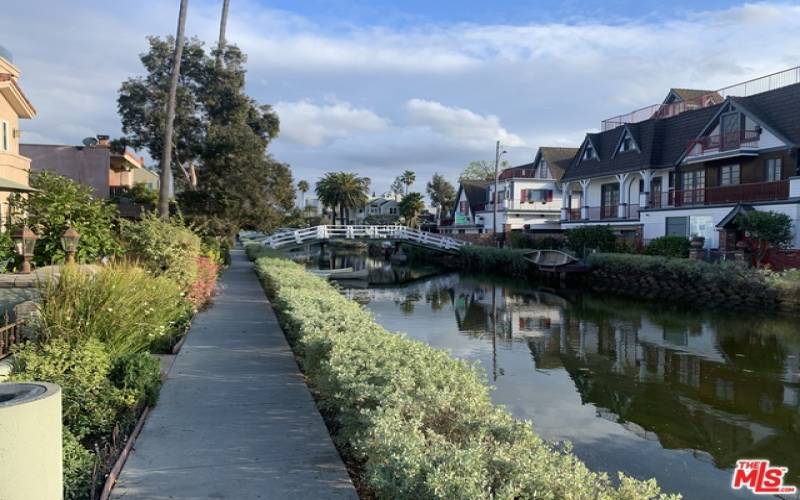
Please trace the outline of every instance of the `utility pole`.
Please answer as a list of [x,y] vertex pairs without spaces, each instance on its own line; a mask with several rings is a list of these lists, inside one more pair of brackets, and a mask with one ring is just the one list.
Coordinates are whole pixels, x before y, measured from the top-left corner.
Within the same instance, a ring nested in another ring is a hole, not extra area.
[[175,102],[184,42],[184,35],[188,0],[181,0],[175,45],[170,78],[170,83],[166,114],[166,120],[164,130],[162,155],[160,163],[160,169],[159,214],[161,218],[169,218],[169,197],[171,193],[172,181],[172,158],[173,128],[175,113]]
[[496,144],[495,171],[494,174],[494,194],[492,202],[493,206],[493,238],[496,247],[497,245],[497,213],[498,191],[499,164],[500,152],[500,141],[497,139]]

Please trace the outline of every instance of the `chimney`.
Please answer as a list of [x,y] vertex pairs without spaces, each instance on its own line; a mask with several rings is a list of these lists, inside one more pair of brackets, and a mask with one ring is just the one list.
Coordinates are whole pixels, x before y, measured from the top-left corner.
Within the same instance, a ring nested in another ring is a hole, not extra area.
[[101,147],[108,148],[110,147],[110,136],[108,135],[103,135],[99,134],[97,135],[98,143],[97,147]]

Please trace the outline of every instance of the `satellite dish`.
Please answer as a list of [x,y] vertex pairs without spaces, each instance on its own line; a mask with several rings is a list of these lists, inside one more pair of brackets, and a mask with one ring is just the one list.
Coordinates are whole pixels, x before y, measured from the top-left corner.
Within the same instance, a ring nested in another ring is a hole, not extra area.
[[93,148],[97,146],[99,142],[97,138],[93,137],[88,137],[82,140],[83,145],[89,148]]

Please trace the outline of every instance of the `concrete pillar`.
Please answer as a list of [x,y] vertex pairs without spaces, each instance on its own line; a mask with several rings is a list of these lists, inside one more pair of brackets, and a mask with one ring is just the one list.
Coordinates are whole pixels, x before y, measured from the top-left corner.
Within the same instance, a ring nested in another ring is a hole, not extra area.
[[642,170],[639,172],[642,177],[644,186],[644,190],[640,194],[640,199],[639,201],[640,209],[645,209],[649,207],[649,197],[652,181],[654,174],[653,170],[646,169],[648,170]]
[[63,496],[62,448],[62,418],[61,389],[58,385],[42,382],[0,383],[0,498],[6,500],[51,499],[60,500]]
[[627,218],[628,192],[627,186],[626,186],[628,178],[630,177],[630,173],[625,173],[621,174],[616,174],[615,177],[619,183],[620,197],[620,202],[618,206],[618,218],[622,219]]
[[701,237],[692,238],[690,245],[689,258],[692,260],[704,260],[704,246],[705,238]]
[[565,182],[562,186],[562,192],[561,215],[561,220],[569,220],[569,203],[571,188],[571,182]]
[[790,177],[789,182],[789,198],[800,198],[800,176],[793,176],[795,177]]
[[589,186],[591,181],[588,179],[580,179],[579,183],[581,187],[581,219],[585,220],[589,218],[588,193]]

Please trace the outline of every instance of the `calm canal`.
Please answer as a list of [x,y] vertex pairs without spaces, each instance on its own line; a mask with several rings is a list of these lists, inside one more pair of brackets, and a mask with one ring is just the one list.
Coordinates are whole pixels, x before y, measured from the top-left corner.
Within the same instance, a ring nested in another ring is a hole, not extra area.
[[495,402],[506,406],[516,417],[531,420],[536,431],[548,441],[570,440],[576,453],[591,468],[614,476],[618,470],[639,478],[655,477],[664,489],[698,499],[737,497],[730,488],[731,470],[737,458],[766,458],[790,469],[786,483],[800,485],[800,324],[797,318],[776,318],[771,314],[698,312],[682,307],[641,302],[589,293],[548,290],[529,283],[455,273],[423,277],[432,270],[410,266],[394,267],[381,260],[341,254],[328,261],[336,267],[370,268],[369,282],[355,282],[344,293],[368,307],[384,327],[451,352],[456,357],[478,361],[486,370]]

